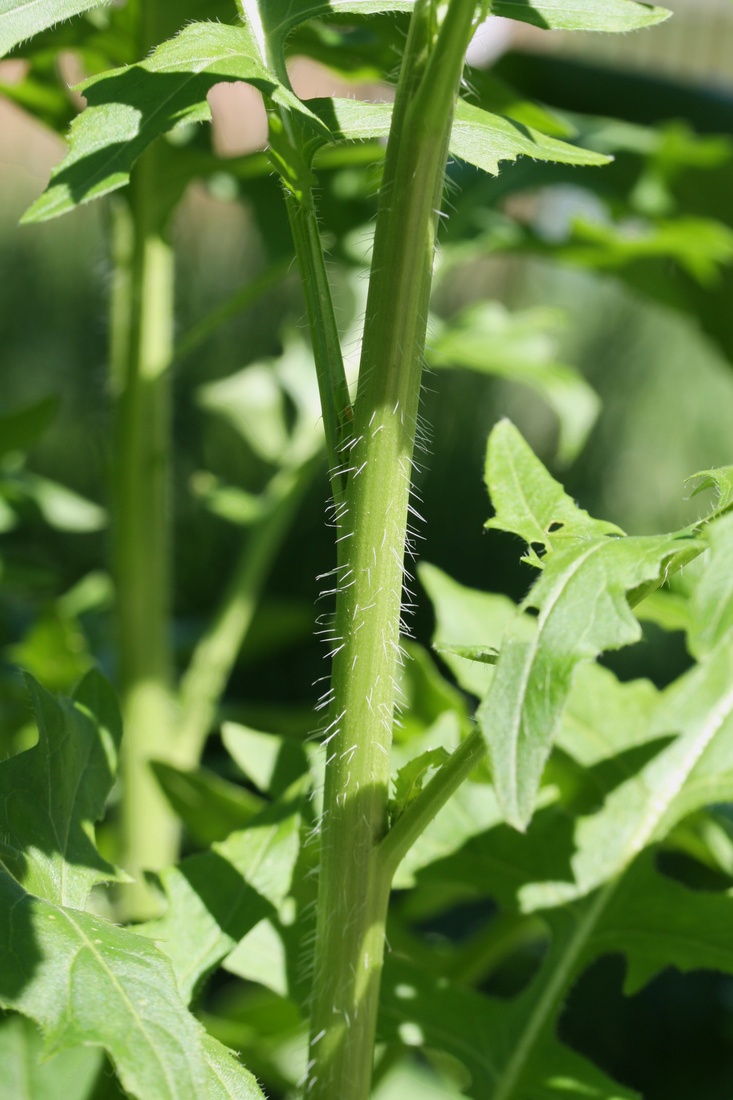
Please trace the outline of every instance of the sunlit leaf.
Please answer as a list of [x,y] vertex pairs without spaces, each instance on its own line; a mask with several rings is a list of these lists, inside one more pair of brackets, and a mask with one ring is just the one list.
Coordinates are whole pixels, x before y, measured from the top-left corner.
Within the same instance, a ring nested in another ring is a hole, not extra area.
[[706,530],[705,536],[710,548],[707,557],[706,569],[695,587],[691,603],[688,607],[688,638],[691,651],[696,658],[702,659],[727,637],[733,636],[733,570],[730,565],[733,560],[733,516],[726,515],[713,522]]
[[206,23],[187,25],[177,37],[158,46],[145,62],[92,77],[80,86],[88,105],[71,126],[67,156],[53,173],[48,189],[24,215],[24,222],[44,221],[127,184],[134,162],[152,141],[183,123],[204,122],[212,118],[206,96],[216,83],[241,80],[249,82],[286,107],[317,123],[306,106],[274,77],[258,58],[256,43],[248,27]]
[[222,740],[227,750],[243,773],[257,788],[276,798],[307,770],[306,758],[302,743],[291,738],[258,731],[238,723],[224,722],[222,728]]
[[[450,142],[450,154],[496,176],[501,162],[514,160],[521,155],[537,159],[590,166],[608,164],[608,157],[564,142],[509,118],[490,113],[464,100],[458,100],[456,107]],[[310,105],[335,137],[345,140],[364,140],[388,136],[393,106],[382,103],[365,103],[347,99],[309,100]],[[323,144],[327,139],[326,135],[313,137],[314,144]]]
[[6,868],[28,892],[60,904],[82,910],[92,885],[116,878],[116,872],[98,853],[93,842],[93,823],[101,817],[114,779],[121,736],[119,711],[111,688],[97,672],[91,671],[82,682],[72,700],[57,700],[29,678],[32,704],[39,731],[38,745],[0,764],[0,857]]
[[[507,596],[479,591],[459,584],[438,568],[427,563],[421,563],[418,568],[418,576],[432,603],[437,625],[434,640],[437,651],[448,666],[462,688],[479,698],[486,694],[493,672],[491,665],[476,661],[459,650],[497,651],[505,630],[516,615],[516,606]],[[532,627],[529,623],[527,630],[529,636]]]
[[0,0],[0,58],[19,43],[56,23],[108,2],[108,0]]
[[506,531],[521,537],[527,545],[526,561],[540,567],[553,551],[584,540],[624,534],[616,525],[592,517],[575,503],[537,458],[514,425],[509,420],[502,420],[492,429],[486,456],[485,478],[496,515],[486,523],[486,527]]
[[[595,658],[605,650],[630,644],[641,638],[641,629],[626,600],[626,593],[658,578],[664,563],[690,541],[672,536],[626,538],[610,536],[592,519],[577,509],[534,459],[525,476],[518,476],[514,455],[528,459],[517,434],[505,424],[498,427],[501,444],[509,443],[509,462],[494,463],[490,444],[486,480],[498,513],[490,525],[516,531],[525,537],[534,533],[543,547],[554,542],[550,529],[561,522],[564,545],[547,555],[543,572],[524,601],[519,617],[520,629],[511,624],[500,645],[500,655],[489,690],[476,716],[489,746],[498,798],[509,822],[523,829],[531,816],[542,773],[578,664]],[[530,611],[538,612],[533,636],[527,640],[524,623]],[[546,495],[556,507],[548,509]]]
[[393,821],[398,818],[418,795],[431,775],[449,758],[449,752],[441,746],[424,752],[413,758],[398,771],[394,781],[394,796],[391,803]]
[[288,892],[299,847],[299,800],[297,793],[266,809],[245,829],[230,835],[225,841],[213,845],[211,850],[188,858],[177,867],[162,871],[161,880],[169,908],[163,917],[139,927],[138,931],[155,940],[171,959],[181,993],[188,1002],[200,983],[252,928],[264,918],[275,914]]
[[27,472],[23,477],[22,487],[35,502],[47,523],[51,526],[63,531],[84,533],[101,530],[106,524],[107,518],[105,510],[97,504],[58,483]]
[[638,3],[634,0],[493,0],[491,7],[492,14],[527,22],[542,28],[609,32],[628,31],[652,25],[668,18],[671,13],[666,9],[646,3]]
[[192,1096],[206,1096],[210,1072],[203,1054],[203,1032],[180,998],[169,960],[148,939],[83,912],[58,906],[29,894],[6,872],[0,869],[0,1004],[30,1016],[42,1028],[48,1053],[85,1043],[105,1047],[128,1094],[140,1100],[153,1096],[162,1100],[187,1100]]

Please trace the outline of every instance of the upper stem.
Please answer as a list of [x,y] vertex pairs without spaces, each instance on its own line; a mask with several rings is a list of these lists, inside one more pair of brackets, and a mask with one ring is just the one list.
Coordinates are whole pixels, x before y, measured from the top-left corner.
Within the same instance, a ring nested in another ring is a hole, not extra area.
[[417,0],[400,76],[378,212],[359,381],[345,499],[338,515],[340,544],[337,605],[333,642],[332,705],[326,739],[328,761],[325,780],[308,1089],[309,1100],[365,1100],[369,1092],[384,941],[384,927],[391,875],[377,849],[386,832],[392,731],[395,704],[408,508],[434,250],[453,109],[476,5],[473,0],[453,0],[447,7],[430,0]]

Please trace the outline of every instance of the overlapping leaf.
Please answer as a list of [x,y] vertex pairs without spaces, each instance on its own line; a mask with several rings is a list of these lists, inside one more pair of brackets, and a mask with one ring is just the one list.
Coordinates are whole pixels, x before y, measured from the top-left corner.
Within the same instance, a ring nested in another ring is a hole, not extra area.
[[[470,659],[466,652],[472,648],[498,650],[503,634],[516,615],[516,606],[507,596],[483,592],[460,585],[441,570],[427,563],[418,565],[418,576],[431,601],[437,622],[433,646],[448,666],[462,688],[479,698],[484,698],[494,672],[491,665]],[[528,624],[528,637],[532,624]]]
[[108,2],[108,0],[0,0],[0,58],[16,45],[41,31],[73,16]]
[[[488,693],[478,710],[478,719],[490,749],[497,793],[508,821],[523,829],[531,815],[540,779],[577,665],[606,651],[638,641],[642,632],[626,601],[628,593],[657,583],[664,563],[679,555],[698,552],[694,539],[685,535],[642,538],[614,537],[614,527],[593,519],[576,507],[547,473],[512,426],[504,421],[491,436],[487,461],[487,482],[497,513],[489,525],[514,532],[546,553],[543,573],[524,602],[516,624],[511,625],[502,642],[498,663]],[[526,616],[531,609],[538,613],[533,637],[526,638]]]
[[[609,803],[620,795],[637,826],[637,843],[629,846],[621,812],[606,818],[603,832],[591,840],[586,823],[605,817],[606,808],[576,820],[559,805],[538,812],[524,836],[502,825],[468,839],[463,848],[418,870],[418,888],[435,897],[437,882],[475,894],[477,889],[496,899],[506,912],[539,912],[551,932],[550,949],[537,975],[520,995],[509,1003],[493,1001],[452,985],[445,979],[387,960],[383,1027],[386,1036],[397,1037],[407,1020],[425,1044],[446,1050],[468,1067],[473,1079],[467,1093],[479,1100],[512,1100],[572,1096],[624,1097],[631,1094],[596,1076],[596,1069],[564,1049],[555,1039],[556,1021],[568,992],[580,975],[597,957],[620,952],[627,958],[625,992],[632,994],[670,964],[682,970],[706,968],[733,973],[733,892],[711,894],[687,888],[659,874],[652,845],[688,808],[731,793],[729,733],[721,738],[716,762],[710,761],[707,776],[717,773],[716,789],[699,784],[699,765],[688,751],[686,769],[669,767],[674,743],[658,735],[680,703],[679,697],[658,701],[650,684],[619,684],[610,673],[600,670],[600,677],[585,672],[574,689],[573,720],[564,719],[562,741],[581,758]],[[635,809],[629,793],[636,788],[644,791],[644,802]],[[609,709],[610,715],[597,722],[595,701]],[[667,778],[653,787],[649,779],[654,773]],[[542,887],[545,879],[554,880],[555,893]],[[617,857],[609,862],[603,845]]]
[[85,677],[72,700],[57,700],[29,678],[29,687],[39,732],[39,744],[0,765],[0,857],[7,870],[29,892],[58,904],[82,910],[92,885],[114,878],[117,872],[98,854],[93,842],[93,823],[101,817],[115,776],[121,733],[120,715],[110,686],[94,670]]
[[[6,871],[0,873],[0,1004],[30,1016],[42,1028],[47,1053],[82,1044],[104,1046],[128,1095],[143,1100],[153,1096],[162,1100],[183,1100],[193,1096],[208,1096],[220,1055],[211,1063],[204,1046],[204,1033],[180,997],[170,962],[149,940],[85,913],[55,905],[27,893]],[[245,1098],[262,1096],[244,1069],[237,1097]]]
[[497,793],[508,821],[524,829],[532,813],[540,779],[577,665],[598,656],[602,651],[638,641],[642,632],[626,601],[626,593],[641,582],[658,576],[663,561],[674,553],[677,543],[668,537],[589,542],[581,552],[573,550],[555,555],[523,606],[523,615],[531,607],[539,612],[534,637],[526,641],[513,626],[504,637],[491,687],[478,712],[478,720],[489,745]]
[[168,899],[168,912],[161,918],[141,926],[138,931],[155,940],[171,959],[181,995],[188,1001],[202,979],[262,920],[275,914],[287,894],[299,848],[299,801],[297,794],[267,808],[247,829],[234,833],[224,841],[213,845],[210,851],[190,857],[179,866],[162,872],[161,881]]
[[[577,165],[598,166],[608,163],[609,157],[570,144],[510,118],[488,112],[464,100],[459,100],[456,105],[450,143],[450,154],[492,175],[498,175],[500,162],[513,160],[522,155],[537,159]],[[334,138],[345,140],[362,140],[387,137],[391,123],[392,105],[383,103],[364,103],[349,99],[309,100],[313,110],[327,126]],[[316,144],[325,141],[325,137],[314,137]]]
[[223,840],[231,833],[246,826],[263,806],[263,801],[259,796],[205,768],[185,770],[176,768],[164,761],[152,761],[151,768],[168,801],[192,838],[198,843],[204,846]]
[[223,81],[245,81],[251,83],[281,105],[306,117],[316,127],[320,125],[304,104],[276,79],[259,59],[256,42],[248,27],[208,23],[188,24],[177,37],[160,45],[145,62],[90,78],[80,86],[89,106],[71,125],[68,154],[53,174],[48,190],[27,211],[24,221],[46,220],[127,184],[133,163],[154,139],[183,123],[208,120],[211,116],[206,96],[214,85]]
[[[654,24],[668,17],[670,13],[662,8],[632,0],[531,0],[493,0],[491,7],[492,14],[532,23],[537,26],[559,29],[575,29],[605,31],[627,31]],[[369,15],[389,11],[411,11],[415,0],[306,0],[300,3],[293,0],[238,0],[238,5],[250,19],[261,21],[262,36],[281,49],[290,30],[309,19],[339,14]]]
[[[329,141],[329,132],[314,113],[289,90],[282,46],[287,29],[329,6],[315,5],[309,10],[295,12],[289,4],[278,10],[245,3],[246,26],[233,27],[212,23],[191,23],[175,38],[160,45],[146,61],[88,79],[81,87],[89,106],[71,126],[68,155],[52,175],[49,187],[24,216],[26,221],[46,220],[125,185],[135,160],[152,141],[184,122],[199,122],[211,118],[206,96],[216,82],[243,80],[260,89],[271,102],[293,113],[306,124],[304,150],[281,148],[277,129],[272,132],[274,155],[282,160],[282,170],[300,176],[307,168],[289,160],[308,159],[318,146]],[[581,165],[605,164],[608,157],[572,146],[510,119],[488,113],[469,103],[459,101],[453,128],[451,154],[496,175],[499,163],[523,155]],[[391,106],[347,101],[332,107],[328,101],[319,111],[337,135],[351,140],[384,136],[390,128]],[[344,5],[337,10],[366,12],[367,5]]]
[[694,591],[689,617],[688,635],[691,652],[699,659],[712,652],[721,641],[733,633],[733,571],[730,566],[733,559],[733,516],[727,515],[712,524],[706,534],[709,545],[709,563]]
[[39,729],[39,742],[35,747],[6,761],[0,768],[0,1005],[30,1017],[42,1030],[46,1055],[84,1045],[105,1048],[128,1095],[141,1099],[177,1100],[192,1096],[229,1097],[251,1100],[262,1096],[251,1075],[222,1048],[208,1040],[181,997],[170,960],[149,939],[82,911],[91,886],[115,877],[115,871],[101,857],[93,844],[93,823],[101,814],[114,777],[121,730],[118,711],[110,688],[97,672],[88,673],[72,701],[57,700],[31,681],[31,694]]
[[665,690],[649,722],[646,733],[650,740],[672,740],[635,775],[609,793],[601,810],[580,819],[575,830],[575,847],[570,881],[539,884],[527,888],[522,903],[525,908],[548,907],[589,892],[621,872],[647,846],[662,839],[677,822],[703,806],[733,799],[733,649],[730,632],[713,651]]

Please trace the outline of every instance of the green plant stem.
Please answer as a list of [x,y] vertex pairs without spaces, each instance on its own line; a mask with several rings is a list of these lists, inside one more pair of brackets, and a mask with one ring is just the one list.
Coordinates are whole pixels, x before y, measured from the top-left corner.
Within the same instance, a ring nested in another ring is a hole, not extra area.
[[617,888],[619,881],[618,877],[609,881],[596,895],[586,913],[577,921],[571,941],[560,956],[549,965],[542,992],[535,1000],[519,1039],[498,1082],[492,1100],[511,1100],[515,1097],[519,1100],[516,1089],[521,1085],[522,1075],[537,1044],[543,1035],[551,1017],[567,988],[574,968],[595,927]]
[[241,288],[187,330],[176,344],[173,355],[173,363],[180,361],[201,345],[223,325],[256,302],[261,297],[283,280],[289,270],[290,262],[281,261],[273,264],[260,275]]
[[127,337],[112,344],[121,361],[113,366],[113,378],[117,383],[114,488],[114,574],[116,579],[120,690],[126,732],[122,762],[123,785],[122,806],[123,864],[139,881],[130,889],[127,902],[133,910],[143,906],[148,892],[139,877],[143,868],[158,868],[174,859],[177,851],[176,821],[147,766],[150,757],[171,757],[172,717],[171,704],[172,660],[169,630],[170,559],[169,478],[170,450],[170,402],[168,366],[171,358],[173,330],[173,254],[155,218],[155,157],[146,154],[140,161],[130,192],[129,275],[118,280],[118,291],[128,299],[113,306],[117,332],[127,312]]
[[307,309],[318,381],[333,496],[336,504],[343,500],[346,479],[344,453],[348,443],[353,412],[343,363],[339,336],[311,190],[307,186],[298,198],[287,190],[286,202]]
[[442,807],[459,788],[485,756],[487,752],[487,744],[480,730],[475,729],[450,756],[421,792],[400,816],[379,845],[379,855],[391,879],[399,864]]
[[472,0],[453,0],[445,11],[430,0],[417,0],[402,66],[380,198],[345,505],[338,516],[340,547],[330,723],[326,732],[327,758],[324,798],[308,1082],[308,1100],[365,1100],[369,1093],[384,942],[384,926],[392,876],[378,848],[386,833],[391,741],[395,701],[407,519],[427,316],[438,218],[453,109],[476,5]]
[[[126,207],[118,203],[112,311],[111,375],[115,404],[115,430],[113,468],[113,572],[115,577],[120,690],[125,729],[121,768],[123,782],[121,810],[122,863],[137,881],[125,891],[124,907],[138,916],[151,910],[151,896],[140,874],[144,868],[158,868],[176,859],[179,828],[147,765],[151,757],[173,760],[172,676],[173,672],[169,617],[170,591],[170,526],[169,475],[171,447],[169,366],[173,348],[174,257],[164,230],[167,214],[158,201],[159,147],[152,147],[141,156],[132,178]],[[139,55],[144,57],[165,33],[166,12],[161,0],[136,0],[131,6],[136,20]]]
[[240,557],[221,604],[211,624],[197,645],[188,668],[181,682],[180,703],[182,713],[178,733],[181,743],[181,754],[187,767],[197,763],[207,736],[215,719],[216,709],[256,610],[263,585],[305,490],[311,481],[313,473],[322,460],[318,456],[295,470],[284,470],[274,478],[269,493],[273,501],[270,511],[247,535]]

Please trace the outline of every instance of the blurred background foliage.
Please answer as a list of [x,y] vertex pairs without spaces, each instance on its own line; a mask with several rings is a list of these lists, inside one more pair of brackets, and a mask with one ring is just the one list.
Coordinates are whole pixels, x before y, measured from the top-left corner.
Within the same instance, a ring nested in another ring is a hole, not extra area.
[[[476,39],[470,83],[532,124],[534,111],[554,131],[616,158],[609,168],[568,168],[521,159],[491,179],[461,164],[451,164],[448,208],[438,269],[423,410],[426,437],[415,482],[421,500],[418,554],[466,584],[522,597],[530,579],[512,540],[482,531],[488,508],[482,477],[486,437],[497,417],[509,415],[582,506],[636,534],[677,528],[699,515],[683,483],[695,471],[733,462],[733,6],[724,0],[676,0],[669,24],[631,36],[552,35],[496,20]],[[43,187],[63,148],[58,138],[22,111],[24,94],[48,123],[66,122],[75,108],[40,54],[29,77],[12,58],[0,70],[7,98],[0,102],[0,350],[3,398],[0,414],[0,756],[14,754],[33,737],[18,665],[55,691],[67,691],[94,661],[115,678],[106,556],[110,437],[107,367],[107,304],[111,277],[106,206],[98,203],[62,220],[18,230],[18,218]],[[175,642],[183,669],[278,470],[312,454],[319,414],[300,384],[310,371],[305,316],[278,185],[270,176],[242,170],[263,132],[254,93],[216,89],[214,147],[225,154],[205,181],[190,185],[176,215],[178,357],[175,366]],[[729,1098],[733,1045],[733,985],[717,975],[667,973],[634,998],[622,998],[622,966],[611,957],[592,969],[575,989],[561,1026],[565,1038],[650,1100]],[[322,575],[333,565],[332,531],[326,524],[327,478],[322,464],[305,490],[226,690],[218,718],[303,738],[316,727],[314,683],[327,671],[315,632]],[[379,164],[356,152],[320,172],[319,195],[334,288],[348,351],[356,352]],[[275,1094],[288,1083],[288,1036],[298,1028],[274,993],[221,980],[202,1006],[213,1030],[242,1050],[256,1014],[258,1040],[246,1056]],[[311,95],[353,82],[376,91],[402,23],[383,18],[356,41],[343,26],[307,25],[290,44]],[[197,791],[162,773],[158,778],[189,823],[186,845],[193,850],[251,811],[229,788],[206,787],[212,820],[197,834]],[[680,636],[649,625],[640,647],[610,661],[621,675],[646,675],[662,686],[683,670],[687,658]],[[458,1095],[423,1066],[400,1063],[377,1086],[379,1099]],[[462,938],[487,914],[469,909],[422,925],[418,933],[434,951]],[[196,328],[238,289],[262,278],[262,294],[222,323]],[[217,734],[208,741],[204,762],[220,779],[242,781]],[[433,623],[427,599],[419,592],[411,624],[417,642],[429,646]],[[330,54],[333,36],[342,34],[338,75],[313,68]],[[587,1005],[605,1004],[603,1033],[586,1031]],[[261,1040],[266,1019],[273,1023],[272,1057]],[[684,1069],[693,1048],[698,1074],[690,1082]]]

